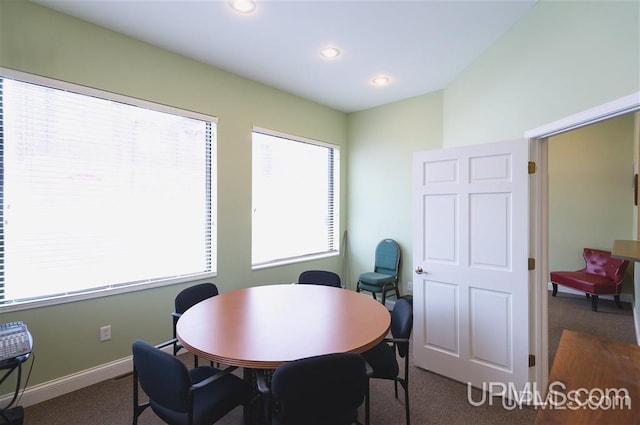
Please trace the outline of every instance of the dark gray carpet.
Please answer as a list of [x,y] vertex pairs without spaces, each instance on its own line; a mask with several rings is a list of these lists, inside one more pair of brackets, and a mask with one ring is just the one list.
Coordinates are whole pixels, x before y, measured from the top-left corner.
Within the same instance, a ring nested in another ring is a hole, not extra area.
[[623,302],[622,309],[617,308],[613,300],[599,299],[597,312],[591,311],[591,300],[582,295],[575,295],[558,292],[556,297],[551,296],[551,291],[548,296],[549,304],[549,364],[551,368],[563,328],[591,335],[613,339],[633,344],[637,344],[631,304]]
[[[510,410],[504,409],[499,401],[478,407],[472,406],[467,400],[467,389],[466,385],[411,366],[410,375],[410,398],[412,425],[440,424],[444,425],[457,424],[492,425],[533,424],[536,412],[530,408]],[[132,394],[131,375],[119,379],[106,381],[25,409],[25,425],[119,425],[132,424]],[[590,302],[583,297],[559,293],[557,297],[549,297],[549,334],[550,356],[554,354],[563,328],[621,340],[636,344],[631,305],[623,303],[623,310],[617,309],[612,301],[602,300],[597,313],[592,312]],[[393,383],[376,380],[371,384],[371,425],[404,425],[404,403],[394,398]],[[242,424],[242,409],[236,409],[220,421],[220,425]],[[148,409],[139,419],[139,425],[159,425],[163,423]],[[481,400],[479,393],[474,392],[473,400]],[[404,399],[400,391],[400,400]]]

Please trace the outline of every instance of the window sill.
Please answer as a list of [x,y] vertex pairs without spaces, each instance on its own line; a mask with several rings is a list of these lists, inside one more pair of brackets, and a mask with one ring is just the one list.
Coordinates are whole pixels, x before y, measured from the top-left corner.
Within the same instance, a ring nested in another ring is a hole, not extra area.
[[96,290],[82,293],[72,294],[65,294],[45,299],[30,300],[20,301],[0,306],[0,312],[5,313],[63,304],[85,300],[99,298],[167,286],[182,283],[199,281],[216,277],[218,273],[205,273],[175,278],[149,283],[142,283],[134,285],[115,287],[97,288]]
[[331,252],[309,255],[278,260],[272,262],[256,264],[252,264],[252,270],[259,270],[288,265],[320,259],[335,257],[340,255],[340,251],[331,251]]

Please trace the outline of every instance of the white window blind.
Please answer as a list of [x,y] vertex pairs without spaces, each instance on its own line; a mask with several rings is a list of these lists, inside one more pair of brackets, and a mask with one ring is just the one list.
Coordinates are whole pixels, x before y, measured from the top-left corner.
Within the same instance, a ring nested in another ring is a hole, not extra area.
[[261,266],[311,256],[324,255],[338,252],[337,236],[339,151],[337,147],[312,141],[279,135],[262,130],[253,132],[252,195],[253,209],[252,232],[252,266]]
[[0,80],[0,134],[2,174],[1,248],[4,255],[0,268],[1,304],[55,297],[101,289],[155,282],[183,276],[196,276],[214,271],[215,226],[213,220],[215,122],[156,110],[125,103],[6,78]]

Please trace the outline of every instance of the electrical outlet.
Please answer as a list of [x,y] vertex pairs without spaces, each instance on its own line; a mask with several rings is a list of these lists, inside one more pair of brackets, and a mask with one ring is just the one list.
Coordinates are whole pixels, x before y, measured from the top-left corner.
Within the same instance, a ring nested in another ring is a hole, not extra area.
[[100,341],[107,341],[111,339],[111,325],[107,325],[100,328]]
[[408,281],[407,284],[407,291],[409,292],[413,292],[413,283],[412,281]]

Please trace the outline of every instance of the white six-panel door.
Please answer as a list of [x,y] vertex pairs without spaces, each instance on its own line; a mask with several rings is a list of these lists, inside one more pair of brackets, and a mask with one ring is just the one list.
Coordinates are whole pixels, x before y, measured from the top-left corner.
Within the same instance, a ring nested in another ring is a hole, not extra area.
[[480,388],[492,382],[501,382],[522,390],[528,380],[528,357],[529,353],[528,250],[529,245],[528,142],[522,140],[414,153],[413,189],[414,203],[414,245],[413,249],[414,283],[414,362],[417,366]]

